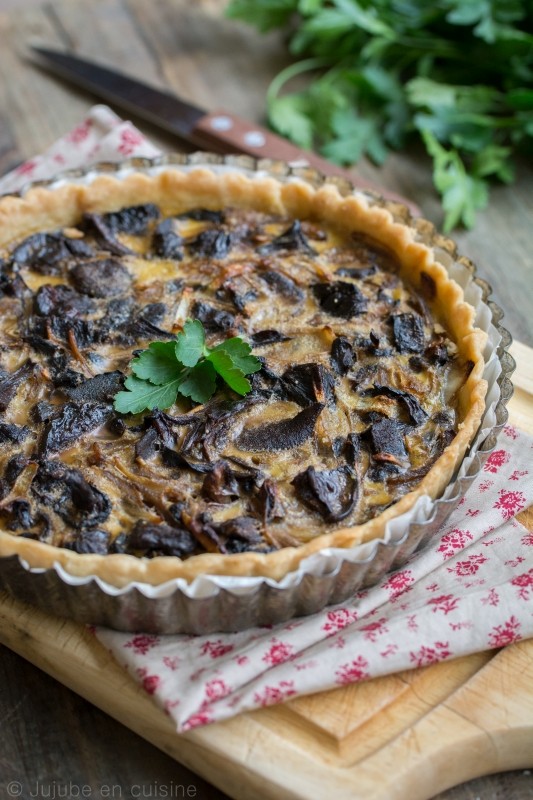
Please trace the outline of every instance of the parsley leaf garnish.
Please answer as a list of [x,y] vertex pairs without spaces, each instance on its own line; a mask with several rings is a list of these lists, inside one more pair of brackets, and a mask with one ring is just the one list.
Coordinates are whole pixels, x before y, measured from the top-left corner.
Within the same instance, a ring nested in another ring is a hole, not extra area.
[[214,393],[216,389],[216,380],[217,374],[215,369],[212,364],[204,360],[196,365],[189,371],[187,377],[179,384],[179,393],[186,397],[190,397],[194,401],[200,403],[206,403]]
[[128,413],[137,414],[144,410],[151,410],[155,408],[165,409],[170,407],[176,399],[180,382],[179,378],[162,385],[156,385],[147,380],[142,380],[130,375],[125,382],[126,391],[119,392],[115,397],[114,406],[115,410],[124,414]]
[[114,402],[115,411],[125,414],[130,413],[135,414],[156,408],[167,409],[176,402],[178,394],[189,398],[198,403],[206,403],[217,390],[217,377],[238,394],[246,395],[252,387],[246,376],[258,371],[261,367],[259,359],[252,355],[250,345],[238,337],[231,338],[212,348],[206,347],[204,327],[200,321],[188,319],[175,340],[164,342],[154,342],[130,363],[133,374],[125,380],[125,390],[116,394]]
[[186,366],[191,367],[195,366],[204,353],[205,337],[205,333],[201,321],[188,319],[185,323],[183,333],[178,335],[175,347],[175,355],[176,359]]
[[266,100],[270,126],[304,148],[315,148],[337,164],[352,164],[365,157],[381,165],[390,151],[408,147],[414,138],[423,144],[433,161],[433,182],[442,199],[446,232],[456,225],[473,226],[477,211],[487,206],[490,181],[512,182],[514,154],[530,152],[533,146],[533,5],[530,0],[442,0],[436,3],[416,0],[230,0],[226,16],[247,22],[264,31],[282,27],[293,61],[272,79]]
[[160,385],[170,382],[177,378],[181,370],[176,358],[176,341],[170,341],[168,342],[154,342],[149,345],[149,348],[131,362],[131,367],[133,372],[138,378],[149,381],[153,384]]

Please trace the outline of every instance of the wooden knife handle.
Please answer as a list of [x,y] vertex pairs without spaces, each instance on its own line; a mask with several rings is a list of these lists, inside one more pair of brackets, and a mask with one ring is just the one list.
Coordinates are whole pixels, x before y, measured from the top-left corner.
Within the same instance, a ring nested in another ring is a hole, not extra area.
[[282,160],[294,166],[311,166],[327,176],[338,176],[344,178],[359,187],[377,192],[388,198],[406,204],[416,214],[420,214],[418,207],[409,200],[360,177],[351,170],[345,169],[332,163],[313,152],[301,149],[287,140],[258,125],[249,122],[225,111],[219,110],[205,115],[197,123],[192,134],[199,146],[219,152],[232,153],[241,153],[260,158],[268,158]]

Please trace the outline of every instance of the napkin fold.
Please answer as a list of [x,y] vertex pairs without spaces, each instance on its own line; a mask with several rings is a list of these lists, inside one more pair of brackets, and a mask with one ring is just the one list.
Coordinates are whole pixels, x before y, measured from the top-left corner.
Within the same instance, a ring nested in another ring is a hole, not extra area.
[[[178,731],[185,731],[253,709],[338,686],[507,645],[533,636],[533,535],[513,517],[533,503],[533,438],[508,424],[477,479],[441,531],[421,553],[415,553],[403,568],[386,576],[377,586],[359,592],[349,601],[309,617],[239,633],[204,636],[124,634],[101,628],[94,632],[99,640],[174,720]],[[129,156],[157,156],[160,151],[129,122],[120,120],[106,105],[93,107],[85,120],[46,151],[0,179],[0,192],[16,191],[29,180],[50,179],[60,170],[85,166],[99,160],[117,161]]]

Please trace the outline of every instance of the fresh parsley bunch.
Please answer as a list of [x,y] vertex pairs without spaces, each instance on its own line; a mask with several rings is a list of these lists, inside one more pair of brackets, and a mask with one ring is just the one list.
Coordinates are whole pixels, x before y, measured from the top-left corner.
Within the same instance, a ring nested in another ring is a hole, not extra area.
[[[269,119],[272,127],[304,148],[317,147],[329,160],[348,165],[365,156],[380,165],[390,150],[401,150],[412,136],[420,135],[433,161],[434,183],[442,198],[447,232],[459,223],[472,228],[477,210],[487,206],[490,179],[511,183],[513,179],[512,155],[517,151],[533,153],[533,0],[317,0],[231,0],[227,12],[230,17],[242,19],[265,31],[278,27],[288,30],[291,54],[303,58],[281,72],[271,84],[267,98]],[[279,94],[285,83],[305,71],[312,77],[302,91]]]
[[258,371],[262,367],[259,359],[251,355],[251,346],[238,337],[230,338],[213,348],[206,347],[205,332],[201,321],[188,319],[175,340],[164,342],[154,342],[130,363],[133,374],[125,380],[126,391],[121,391],[115,396],[114,409],[122,414],[135,413],[156,408],[167,409],[175,402],[178,394],[203,404],[212,397],[217,387],[217,377],[221,378],[229,387],[239,394],[246,395],[251,389],[250,381],[244,376]]

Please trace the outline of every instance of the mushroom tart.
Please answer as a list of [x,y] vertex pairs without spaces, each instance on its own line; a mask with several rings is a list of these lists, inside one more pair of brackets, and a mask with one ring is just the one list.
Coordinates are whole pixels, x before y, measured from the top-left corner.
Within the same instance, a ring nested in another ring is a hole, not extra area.
[[[452,478],[477,430],[485,406],[484,333],[475,328],[475,312],[429,247],[419,242],[415,230],[360,195],[343,196],[332,183],[316,188],[306,182],[199,168],[184,172],[169,168],[152,175],[100,176],[85,185],[65,182],[57,189],[33,188],[24,195],[0,200],[0,556],[18,554],[32,567],[50,568],[56,561],[74,576],[96,575],[119,588],[135,580],[157,585],[177,576],[191,580],[200,574],[282,577],[312,553],[327,547],[346,548],[383,536],[388,521],[410,509],[422,494],[437,499]],[[239,336],[258,361],[247,391],[239,394],[220,380],[211,398],[202,404],[180,394],[170,407],[150,407],[138,413],[121,413],[115,398],[127,388],[131,361],[155,342],[175,342],[189,319],[201,322],[208,349]]]

